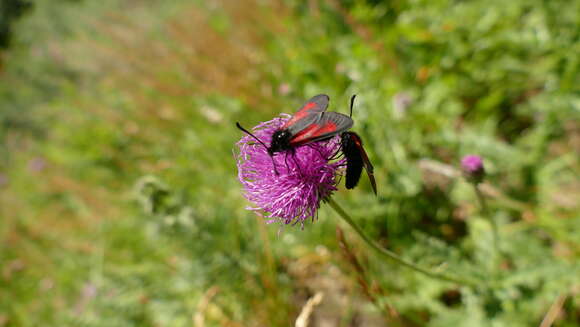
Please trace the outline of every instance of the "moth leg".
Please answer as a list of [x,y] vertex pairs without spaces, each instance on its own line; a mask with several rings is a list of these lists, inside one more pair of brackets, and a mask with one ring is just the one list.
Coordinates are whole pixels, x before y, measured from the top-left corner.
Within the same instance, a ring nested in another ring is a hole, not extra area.
[[284,152],[285,158],[284,160],[287,172],[287,173],[291,173],[289,172],[291,171],[289,166],[288,163],[287,158],[288,160],[288,156],[287,152]]
[[296,153],[294,148],[293,147],[291,151],[292,154],[292,158],[297,167],[298,172],[301,178],[303,177],[301,167],[299,163],[299,161],[296,157]]

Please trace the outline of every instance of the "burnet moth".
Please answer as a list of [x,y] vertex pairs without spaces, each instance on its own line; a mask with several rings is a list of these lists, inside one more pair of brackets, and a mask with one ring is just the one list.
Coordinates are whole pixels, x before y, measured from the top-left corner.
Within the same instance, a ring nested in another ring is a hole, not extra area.
[[[296,147],[318,141],[328,140],[334,136],[342,133],[349,129],[353,126],[353,121],[350,117],[340,113],[332,112],[326,112],[330,98],[324,94],[314,96],[310,99],[283,125],[272,135],[272,139],[269,147],[267,145],[243,127],[237,121],[236,126],[241,130],[254,138],[265,147],[269,155],[273,157],[278,152],[282,152],[292,150]],[[274,162],[272,157],[275,173],[278,174]]]
[[[374,169],[363,146],[363,142],[359,135],[354,132],[346,131],[341,134],[341,148],[347,162],[346,179],[345,185],[347,189],[352,189],[357,185],[361,175],[363,166],[365,168],[375,195],[377,195],[377,188],[373,170]],[[352,118],[352,112],[354,101],[356,95],[351,96],[350,109],[350,115]]]

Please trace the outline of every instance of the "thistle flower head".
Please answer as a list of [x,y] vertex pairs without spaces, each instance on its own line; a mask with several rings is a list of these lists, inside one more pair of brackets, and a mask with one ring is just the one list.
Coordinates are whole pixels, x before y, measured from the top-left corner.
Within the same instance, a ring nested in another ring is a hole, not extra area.
[[482,181],[485,175],[485,171],[482,158],[476,155],[467,155],[462,158],[461,162],[461,166],[463,173],[467,180],[474,183],[478,183]]
[[[315,217],[321,201],[330,196],[337,188],[339,170],[344,164],[344,160],[330,161],[340,148],[340,141],[338,136],[326,141],[316,142],[297,147],[291,150],[275,153],[272,160],[268,153],[266,148],[249,135],[244,135],[238,143],[239,153],[236,155],[239,179],[243,186],[244,196],[254,205],[248,208],[269,219],[268,223],[277,221],[286,224],[294,224],[299,223],[303,226],[306,220]],[[288,114],[260,124],[252,129],[252,133],[265,144],[269,145],[273,135],[289,118]]]

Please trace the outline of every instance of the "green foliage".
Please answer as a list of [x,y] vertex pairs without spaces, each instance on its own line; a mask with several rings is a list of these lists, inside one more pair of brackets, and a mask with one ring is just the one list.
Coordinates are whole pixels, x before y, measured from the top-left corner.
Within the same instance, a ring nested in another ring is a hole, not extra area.
[[[578,235],[580,231],[578,137],[580,110],[580,1],[360,1],[256,2],[110,1],[57,4],[38,2],[33,13],[19,23],[13,48],[6,54],[6,70],[0,78],[2,161],[0,165],[0,326],[67,325],[94,326],[291,326],[309,296],[318,291],[326,293],[322,306],[314,308],[313,324],[347,325],[359,318],[368,325],[421,326],[537,326],[560,298],[561,311],[553,326],[572,326],[577,323],[580,276]],[[338,219],[324,204],[317,221],[303,230],[270,226],[244,209],[248,204],[241,195],[232,149],[240,135],[233,122],[249,126],[281,112],[291,113],[304,99],[321,92],[331,95],[331,110],[347,113],[350,95],[357,93],[354,130],[362,136],[374,166],[380,194],[375,198],[364,175],[356,191],[339,191],[334,197],[376,241],[405,258],[427,268],[479,281],[477,288],[436,280],[382,260],[345,228],[351,253],[341,252],[334,233]],[[488,176],[482,187],[490,210],[481,210],[473,187],[461,178],[456,166],[462,156],[471,153],[482,155]],[[496,245],[490,219],[500,227]]]
[[14,21],[20,17],[26,10],[30,8],[31,3],[27,1],[17,0],[2,0],[0,3],[0,48],[5,48],[9,46],[11,39]]

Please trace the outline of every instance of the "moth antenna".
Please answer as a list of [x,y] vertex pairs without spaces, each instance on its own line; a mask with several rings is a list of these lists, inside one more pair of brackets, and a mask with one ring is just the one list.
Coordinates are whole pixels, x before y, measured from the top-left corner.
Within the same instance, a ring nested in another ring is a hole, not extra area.
[[241,130],[255,139],[262,145],[264,146],[267,151],[268,149],[268,148],[263,142],[250,132],[241,126],[239,122],[236,122],[236,124],[237,128]]
[[260,143],[266,149],[268,153],[271,158],[274,169],[275,174],[278,176],[279,174],[276,167],[272,154],[270,154],[269,148],[259,139],[253,134],[244,128],[243,128],[239,122],[236,122],[236,124],[237,128],[241,130],[252,137]]
[[355,94],[353,95],[352,96],[350,102],[350,117],[352,118],[353,107],[355,98],[356,98],[356,94]]

